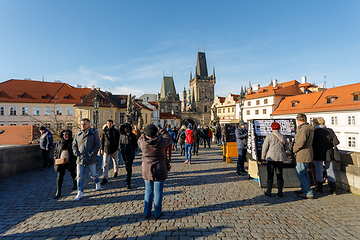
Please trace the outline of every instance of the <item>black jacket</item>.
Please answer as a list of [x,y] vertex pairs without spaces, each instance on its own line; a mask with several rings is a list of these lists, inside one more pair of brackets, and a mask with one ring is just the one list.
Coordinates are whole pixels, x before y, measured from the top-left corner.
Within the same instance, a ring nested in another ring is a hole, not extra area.
[[193,131],[194,135],[194,142],[195,142],[199,143],[200,139],[200,134],[201,134],[199,130],[198,129],[194,129]]
[[116,152],[119,148],[119,139],[120,135],[119,130],[114,127],[114,126],[109,129],[106,125],[101,134],[100,149],[102,150],[107,154],[112,154]]
[[[74,156],[72,148],[72,141],[73,143],[72,132],[69,130],[65,130],[60,133],[61,139],[55,144],[54,153],[54,159],[59,159],[61,155],[61,151],[67,149],[69,153],[69,160],[66,164],[58,165],[54,165],[54,169],[58,172],[63,171],[67,169],[69,169],[69,171],[75,171],[76,167],[76,156]],[[69,139],[65,140],[62,136],[65,131],[67,131],[69,134]]]
[[314,136],[313,140],[313,144],[314,160],[327,161],[332,161],[334,160],[333,147],[339,144],[339,140],[334,132],[331,128],[327,128],[323,125],[317,125],[319,126],[315,126]]
[[[122,124],[120,127],[119,150],[120,149],[122,156],[131,156],[135,157],[135,152],[138,146],[137,142],[137,138],[135,134],[133,133],[132,132],[132,128],[130,124]],[[125,126],[126,127],[128,128],[128,132],[126,134],[124,130]]]

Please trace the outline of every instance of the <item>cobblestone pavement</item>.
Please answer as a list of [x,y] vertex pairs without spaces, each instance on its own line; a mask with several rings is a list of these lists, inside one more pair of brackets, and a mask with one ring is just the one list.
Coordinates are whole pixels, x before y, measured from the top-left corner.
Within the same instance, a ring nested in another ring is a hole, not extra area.
[[95,185],[89,178],[85,179],[85,197],[77,202],[72,201],[76,194],[72,188],[70,175],[66,172],[63,189],[63,196],[58,200],[53,199],[56,189],[56,173],[51,169],[31,171],[0,180],[0,239],[7,239],[180,239],[286,239],[290,238],[301,239],[360,239],[360,197],[343,191],[341,195],[315,194],[316,200],[301,200],[292,192],[296,189],[285,189],[284,198],[274,197],[270,198],[264,195],[262,190],[254,180],[235,175],[236,163],[228,164],[222,161],[221,148],[214,145],[212,149],[200,149],[199,156],[194,156],[192,165],[183,164],[184,156],[180,156],[178,151],[173,154],[172,172],[165,184],[162,218],[156,220],[152,215],[148,220],[143,217],[143,203],[144,185],[141,175],[141,154],[137,156],[134,164],[133,187],[130,191],[125,188],[125,168],[121,167],[119,177],[115,179],[111,177],[108,183],[102,187],[101,191],[95,191]]

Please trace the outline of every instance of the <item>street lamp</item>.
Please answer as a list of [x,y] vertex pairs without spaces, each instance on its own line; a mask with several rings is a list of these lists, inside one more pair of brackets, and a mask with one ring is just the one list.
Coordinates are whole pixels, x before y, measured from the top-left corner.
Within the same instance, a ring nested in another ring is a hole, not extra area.
[[98,114],[98,110],[100,101],[98,97],[96,96],[98,95],[96,95],[93,100],[93,105],[95,109],[95,129],[97,129],[97,123],[98,125],[97,121],[98,117],[97,119]]
[[241,87],[241,92],[239,97],[238,100],[240,100],[240,105],[241,115],[241,119],[243,122],[243,110],[245,99],[244,93],[242,88]]

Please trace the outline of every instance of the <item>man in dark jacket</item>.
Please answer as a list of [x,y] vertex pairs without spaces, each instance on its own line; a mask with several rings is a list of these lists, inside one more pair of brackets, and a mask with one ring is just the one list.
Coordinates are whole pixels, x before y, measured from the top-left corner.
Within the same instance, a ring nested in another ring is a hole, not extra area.
[[107,183],[108,181],[109,161],[111,157],[113,161],[114,173],[114,177],[118,177],[118,159],[119,139],[120,135],[119,131],[114,125],[113,120],[109,119],[106,124],[106,125],[101,134],[100,149],[100,151],[103,156],[103,178],[101,184],[102,185]]
[[83,197],[84,183],[84,174],[85,168],[89,168],[88,169],[90,176],[94,181],[96,186],[96,190],[100,190],[101,187],[100,180],[96,171],[96,156],[99,150],[100,146],[100,142],[98,134],[90,126],[90,120],[87,118],[83,118],[81,121],[81,130],[75,135],[72,146],[74,155],[77,157],[76,163],[77,165],[77,185],[78,193],[74,200],[75,201],[79,200]]
[[315,128],[311,125],[307,123],[307,118],[305,114],[302,113],[297,115],[296,119],[298,127],[297,128],[295,138],[295,142],[293,147],[293,151],[295,155],[296,163],[296,173],[299,180],[301,184],[301,188],[302,190],[298,192],[298,197],[309,199],[314,199],[313,193],[311,189],[309,176],[308,171],[309,164],[313,161],[313,141]]
[[196,128],[196,126],[194,126],[194,131],[193,129],[194,135],[193,151],[193,152],[195,156],[198,156],[199,144],[200,140],[200,136],[201,132],[199,131],[200,129],[200,127]]
[[135,152],[138,146],[137,144],[137,140],[136,135],[132,132],[132,128],[130,124],[126,123],[121,125],[120,129],[119,150],[120,148],[122,158],[124,162],[127,174],[127,180],[126,178],[127,185],[127,189],[131,189],[131,183],[132,167],[133,161],[135,157]]
[[[209,135],[210,135],[211,135],[211,131],[207,125],[206,124],[203,130],[203,137],[202,135],[205,149],[207,144],[210,149],[210,140]],[[210,134],[209,134],[209,130],[210,132]]]
[[42,155],[44,163],[43,166],[45,168],[52,164],[54,162],[50,159],[49,154],[50,151],[53,147],[53,137],[51,132],[43,126],[41,126],[39,130],[40,130],[41,135],[40,140],[40,147],[42,151]]
[[246,123],[242,120],[240,120],[240,121],[237,128],[235,129],[236,143],[237,141],[238,157],[236,174],[239,175],[245,175],[246,173],[245,169],[244,168],[244,162],[246,158],[247,141],[248,133],[246,127]]

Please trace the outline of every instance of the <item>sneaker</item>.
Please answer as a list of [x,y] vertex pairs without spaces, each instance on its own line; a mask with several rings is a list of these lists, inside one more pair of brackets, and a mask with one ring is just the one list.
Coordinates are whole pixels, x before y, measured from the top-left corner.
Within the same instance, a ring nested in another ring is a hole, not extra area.
[[114,174],[114,178],[118,177],[118,173],[116,171]]
[[109,181],[105,178],[103,178],[101,182],[101,185],[103,185],[107,183]]
[[81,199],[83,196],[83,192],[79,191],[78,192],[76,197],[75,197],[73,201],[77,201]]
[[[96,190],[100,190],[101,186],[100,182],[96,183]],[[107,181],[107,180],[106,179],[106,181]]]
[[314,196],[305,195],[304,193],[296,195],[301,198],[308,199],[314,199]]

